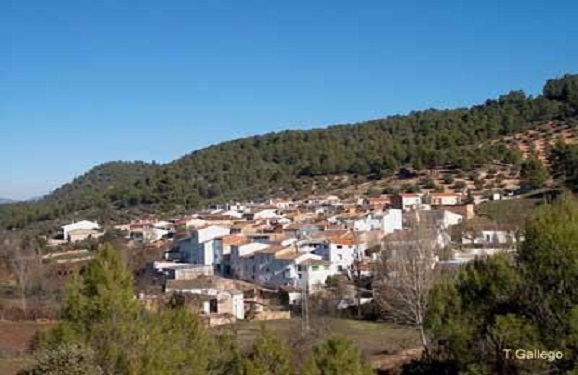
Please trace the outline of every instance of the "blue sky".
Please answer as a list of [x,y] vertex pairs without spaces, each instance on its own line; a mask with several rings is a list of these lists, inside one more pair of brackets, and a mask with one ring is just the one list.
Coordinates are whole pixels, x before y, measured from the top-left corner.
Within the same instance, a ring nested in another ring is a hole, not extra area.
[[578,2],[570,0],[518,1],[424,1],[206,0],[38,0],[0,0],[0,197],[21,199],[44,194],[102,162],[113,160],[170,161],[198,148],[229,139],[290,128],[307,128],[366,120],[430,107],[443,108],[471,105],[516,88],[532,94],[538,94],[545,80],[569,72],[578,72],[578,22]]

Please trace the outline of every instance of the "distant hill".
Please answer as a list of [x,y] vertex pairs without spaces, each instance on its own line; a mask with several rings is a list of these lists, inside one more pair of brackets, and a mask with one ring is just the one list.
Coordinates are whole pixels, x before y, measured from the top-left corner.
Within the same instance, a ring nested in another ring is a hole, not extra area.
[[0,204],[5,204],[14,203],[17,201],[10,199],[0,198]]
[[[9,227],[20,227],[35,221],[59,218],[82,210],[105,211],[109,213],[134,207],[147,207],[162,211],[187,210],[211,202],[235,199],[262,198],[273,195],[290,196],[319,185],[326,189],[334,188],[328,176],[349,176],[355,180],[378,179],[391,174],[403,166],[419,170],[449,167],[467,172],[494,161],[510,164],[518,163],[525,152],[504,142],[491,142],[555,121],[564,123],[578,116],[578,75],[567,75],[559,79],[550,80],[545,84],[542,95],[536,97],[528,96],[522,91],[514,91],[470,108],[416,111],[404,116],[395,116],[353,124],[337,125],[322,129],[277,132],[225,142],[193,152],[168,164],[160,165],[141,162],[113,162],[100,165],[51,193],[39,202],[4,205],[0,211],[0,224]],[[173,135],[167,133],[167,143]]]

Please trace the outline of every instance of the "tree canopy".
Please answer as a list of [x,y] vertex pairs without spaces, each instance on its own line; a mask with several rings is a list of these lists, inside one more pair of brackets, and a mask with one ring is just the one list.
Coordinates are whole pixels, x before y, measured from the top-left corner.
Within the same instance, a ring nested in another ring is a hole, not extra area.
[[[438,285],[432,293],[427,323],[434,344],[430,352],[434,357],[417,363],[409,373],[428,373],[428,365],[445,366],[465,374],[509,374],[574,373],[578,368],[578,295],[576,287],[578,280],[578,199],[566,193],[554,204],[539,209],[536,215],[528,220],[525,231],[525,240],[519,247],[517,257],[502,255],[474,261],[458,274],[457,280],[448,280]],[[519,360],[520,350],[545,350],[548,354],[545,360]],[[416,372],[415,368],[422,368],[426,372]]]
[[[143,303],[135,298],[131,273],[125,267],[118,251],[111,246],[103,246],[85,270],[71,281],[67,295],[67,305],[62,319],[56,327],[38,338],[40,350],[36,353],[36,363],[28,369],[21,371],[23,375],[49,374],[140,375],[176,374],[215,375],[292,375],[298,373],[293,364],[298,363],[284,341],[264,328],[251,347],[246,351],[231,335],[209,331],[202,322],[198,312],[175,296],[156,310],[146,309]],[[350,342],[330,341],[322,342],[311,358],[320,374],[370,374],[368,368],[356,346]],[[333,372],[336,364],[344,365],[347,370],[364,369],[363,372]]]

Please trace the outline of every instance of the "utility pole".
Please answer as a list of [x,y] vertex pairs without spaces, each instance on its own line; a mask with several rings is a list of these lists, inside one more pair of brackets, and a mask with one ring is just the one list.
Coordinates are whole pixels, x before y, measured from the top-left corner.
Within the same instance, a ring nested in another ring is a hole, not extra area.
[[308,295],[308,291],[307,284],[304,277],[302,272],[301,277],[301,297],[302,319],[302,328],[303,332],[308,332],[310,327],[309,324],[309,314]]
[[359,247],[359,243],[356,230],[353,227],[353,236],[355,244],[356,270],[356,274],[354,278],[354,286],[356,290],[357,300],[357,315],[358,319],[361,319],[361,308],[360,310],[361,302],[361,293],[357,284],[355,283],[360,280],[360,276],[361,270],[360,271],[361,261],[361,257]]

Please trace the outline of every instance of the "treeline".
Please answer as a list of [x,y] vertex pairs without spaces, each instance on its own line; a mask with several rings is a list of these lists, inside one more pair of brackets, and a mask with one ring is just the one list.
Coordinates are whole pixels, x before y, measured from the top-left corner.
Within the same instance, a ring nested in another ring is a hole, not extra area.
[[9,227],[22,227],[31,222],[59,217],[88,208],[117,209],[140,205],[157,206],[163,210],[196,208],[207,202],[261,197],[281,192],[291,194],[303,188],[305,181],[320,176],[349,174],[363,176],[379,176],[391,173],[404,165],[419,169],[450,165],[466,170],[497,160],[509,163],[519,163],[520,153],[501,145],[487,145],[488,140],[522,130],[550,120],[563,120],[575,117],[578,113],[578,75],[567,75],[559,79],[549,80],[544,87],[542,96],[532,97],[521,91],[513,91],[494,100],[487,100],[484,104],[455,110],[428,110],[350,125],[342,125],[321,129],[302,131],[286,131],[230,141],[196,151],[171,163],[161,166],[142,163],[110,163],[95,168],[83,176],[57,190],[38,203],[0,206],[0,224]]
[[301,349],[309,347],[308,351],[290,349],[285,341],[263,329],[251,346],[246,349],[233,333],[211,332],[204,327],[198,314],[194,313],[185,302],[184,296],[176,294],[170,301],[155,311],[146,310],[143,302],[134,298],[133,281],[131,274],[124,266],[120,253],[109,245],[101,249],[96,259],[91,262],[83,273],[73,278],[68,293],[67,304],[62,321],[55,328],[39,337],[35,364],[19,373],[25,375],[91,374],[140,375],[176,374],[207,375],[291,375],[296,374],[319,375],[367,375],[373,372],[357,347],[348,339],[335,337],[316,342],[307,341],[301,343]]
[[469,264],[453,279],[449,279],[437,285],[430,294],[430,306],[426,321],[430,339],[427,353],[425,357],[406,366],[404,374],[576,374],[578,366],[578,199],[567,193],[552,205],[543,207],[527,222],[525,230],[525,241],[519,245],[516,256],[501,255],[475,261]]

